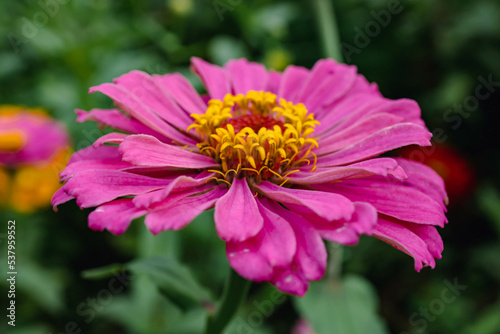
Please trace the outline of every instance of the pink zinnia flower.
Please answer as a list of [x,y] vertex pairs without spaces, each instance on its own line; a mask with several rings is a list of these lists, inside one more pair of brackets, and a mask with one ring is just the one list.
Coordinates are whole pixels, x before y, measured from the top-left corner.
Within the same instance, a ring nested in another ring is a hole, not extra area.
[[40,208],[49,206],[52,195],[60,186],[58,174],[63,168],[70,153],[69,137],[63,125],[50,118],[41,108],[26,108],[21,106],[7,105],[0,105],[0,205],[9,207],[19,212],[30,213]]
[[152,233],[183,228],[203,211],[215,207],[215,227],[220,238],[225,241],[229,263],[242,276],[253,281],[269,281],[282,291],[298,295],[305,294],[311,280],[318,280],[325,274],[327,253],[322,239],[347,245],[356,244],[361,234],[373,235],[414,257],[416,271],[427,265],[433,268],[444,247],[435,227],[446,224],[444,200],[446,196],[442,179],[428,167],[411,161],[378,156],[383,153],[409,144],[428,145],[431,135],[420,118],[420,110],[416,102],[407,99],[391,100],[382,97],[376,86],[357,73],[356,68],[327,59],[318,61],[312,70],[290,65],[283,73],[265,70],[264,66],[244,59],[230,61],[222,68],[193,57],[192,66],[207,88],[207,95],[200,96],[185,78],[178,74],[154,75],[133,71],[115,80],[90,89],[91,93],[98,91],[112,98],[117,108],[108,110],[77,111],[79,121],[94,120],[122,131],[102,136],[90,147],[77,152],[60,176],[66,183],[53,199],[54,207],[75,197],[80,208],[98,207],[89,216],[89,226],[96,230],[106,229],[115,234],[124,233],[133,218],[145,216],[145,223]]

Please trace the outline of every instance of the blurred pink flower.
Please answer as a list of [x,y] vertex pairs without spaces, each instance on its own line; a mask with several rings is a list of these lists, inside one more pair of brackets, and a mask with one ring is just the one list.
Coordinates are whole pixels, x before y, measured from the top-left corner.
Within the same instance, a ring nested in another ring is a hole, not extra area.
[[441,178],[428,167],[408,160],[376,157],[385,152],[410,144],[429,145],[430,134],[420,117],[420,110],[416,102],[407,99],[391,100],[382,97],[376,86],[357,73],[356,68],[327,59],[318,61],[312,70],[290,65],[283,73],[265,70],[264,66],[244,59],[229,61],[223,68],[194,57],[191,65],[206,87],[207,95],[200,96],[181,74],[154,75],[133,71],[115,80],[90,89],[91,93],[98,91],[107,95],[115,102],[116,109],[94,109],[89,112],[77,110],[78,121],[93,120],[121,131],[104,135],[91,146],[75,153],[60,178],[66,183],[53,199],[54,207],[75,197],[80,208],[98,207],[89,216],[89,226],[96,230],[106,229],[115,234],[123,233],[134,218],[145,216],[145,223],[152,233],[183,228],[203,211],[215,207],[215,227],[220,238],[225,241],[228,259],[231,265],[241,276],[254,281],[269,281],[282,291],[302,296],[308,290],[309,281],[320,279],[325,273],[327,254],[322,239],[346,245],[356,244],[361,234],[373,235],[414,257],[416,271],[427,265],[434,267],[436,258],[440,258],[444,245],[435,227],[446,224],[444,200],[446,195]]
[[51,197],[60,186],[58,174],[65,166],[70,150],[68,133],[61,124],[52,119],[41,108],[28,108],[12,105],[0,105],[0,203],[2,207],[7,206],[19,212],[32,213],[37,209],[49,206]]
[[292,330],[292,334],[316,334],[312,328],[312,327],[307,321],[303,319],[299,319]]
[[42,163],[51,159],[58,154],[61,149],[68,147],[69,139],[66,131],[61,124],[49,118],[42,109],[34,108],[26,108],[19,106],[2,105],[0,108],[0,165],[13,167],[30,164]]

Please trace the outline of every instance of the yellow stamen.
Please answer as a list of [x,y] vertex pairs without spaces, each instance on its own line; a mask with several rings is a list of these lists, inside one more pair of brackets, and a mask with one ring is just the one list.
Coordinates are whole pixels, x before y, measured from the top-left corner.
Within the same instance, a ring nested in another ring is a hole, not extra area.
[[285,178],[289,175],[296,172],[297,172],[301,171],[297,169],[298,170],[293,170],[289,172],[284,175],[283,174],[283,178]]
[[228,175],[231,171],[232,172],[236,174],[238,174],[238,170],[232,169],[228,170],[225,174],[223,174],[226,179]]
[[317,157],[312,151],[318,144],[317,140],[312,137],[315,128],[319,123],[302,103],[294,104],[283,99],[277,100],[276,95],[268,92],[249,91],[246,95],[241,94],[235,95],[227,94],[223,100],[210,100],[205,114],[191,114],[194,121],[186,130],[194,130],[201,139],[197,145],[202,153],[215,159],[221,166],[221,171],[209,170],[218,174],[214,179],[230,184],[234,178],[243,176],[256,184],[264,180],[283,184],[287,181],[286,177],[292,173],[299,171],[298,167],[305,163],[309,165],[314,158],[311,170],[316,168]]
[[210,169],[209,171],[208,169],[208,172],[212,172],[217,173],[223,176],[224,178],[225,176],[226,175],[222,172],[218,170],[214,170]]
[[207,182],[213,179],[214,180],[218,182],[224,182],[228,184],[230,187],[231,185],[231,183],[224,179],[221,179],[216,177],[212,177],[210,178],[205,182]]
[[284,180],[279,186],[283,186],[290,178],[288,178]]

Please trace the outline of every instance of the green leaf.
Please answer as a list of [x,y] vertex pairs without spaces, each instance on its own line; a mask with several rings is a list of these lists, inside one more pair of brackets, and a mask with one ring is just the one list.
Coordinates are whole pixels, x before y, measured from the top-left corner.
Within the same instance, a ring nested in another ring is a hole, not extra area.
[[65,287],[64,282],[65,277],[61,272],[44,267],[32,262],[26,262],[17,266],[19,274],[16,283],[20,289],[27,294],[28,298],[36,302],[44,309],[54,314],[56,314],[63,309],[63,291]]
[[183,309],[187,309],[195,305],[206,305],[212,303],[212,299],[209,293],[204,287],[200,286],[191,273],[186,267],[180,264],[171,256],[156,256],[137,260],[127,264],[127,268],[136,274],[147,274],[158,287],[170,300],[174,301],[177,305]]
[[469,326],[466,329],[465,333],[470,334],[478,333],[485,334],[497,334],[500,327],[500,317],[498,316],[500,313],[500,303],[499,303],[482,312],[479,318]]
[[112,319],[119,323],[131,333],[165,334],[169,333],[169,328],[179,322],[184,316],[182,311],[171,301],[160,294],[157,288],[146,275],[134,276],[130,293],[117,295],[109,305],[98,314],[104,319]]
[[97,280],[109,277],[116,273],[121,271],[124,269],[124,265],[120,264],[113,264],[106,266],[92,269],[83,271],[81,274],[82,277],[86,279],[90,279]]
[[82,276],[88,279],[103,279],[125,269],[131,271],[137,275],[146,275],[160,291],[179,307],[183,310],[191,309],[194,306],[207,306],[213,304],[213,300],[209,292],[203,287],[199,285],[188,268],[180,264],[171,256],[159,255],[135,260],[126,264],[114,264],[89,270],[83,271]]
[[167,329],[167,334],[185,334],[202,333],[206,323],[207,311],[202,309],[194,309],[194,310],[187,312],[177,319],[179,320]]
[[310,289],[304,297],[294,299],[295,304],[301,315],[308,319],[318,334],[364,334],[368,333],[375,334],[379,334],[388,333],[385,325],[376,312],[377,306],[377,299],[376,294],[369,282],[360,277],[351,275],[345,277],[341,284],[325,280],[312,283]]

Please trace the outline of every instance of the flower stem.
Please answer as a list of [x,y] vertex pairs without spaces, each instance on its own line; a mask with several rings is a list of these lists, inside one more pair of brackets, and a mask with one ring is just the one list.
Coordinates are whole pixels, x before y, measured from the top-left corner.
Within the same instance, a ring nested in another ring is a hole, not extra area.
[[335,282],[339,282],[341,277],[342,267],[343,249],[342,245],[328,242],[328,247],[329,254],[328,261],[328,267],[327,276],[330,281]]
[[334,9],[333,0],[313,0],[313,4],[315,9],[318,24],[323,46],[323,51],[326,57],[332,58],[339,62],[343,61],[340,45],[340,41]]
[[207,321],[207,326],[204,334],[219,334],[223,333],[223,330],[227,325],[236,313],[239,307],[246,297],[251,282],[238,275],[235,271],[231,269],[229,276],[227,279],[222,298],[219,306],[215,313],[209,315]]

